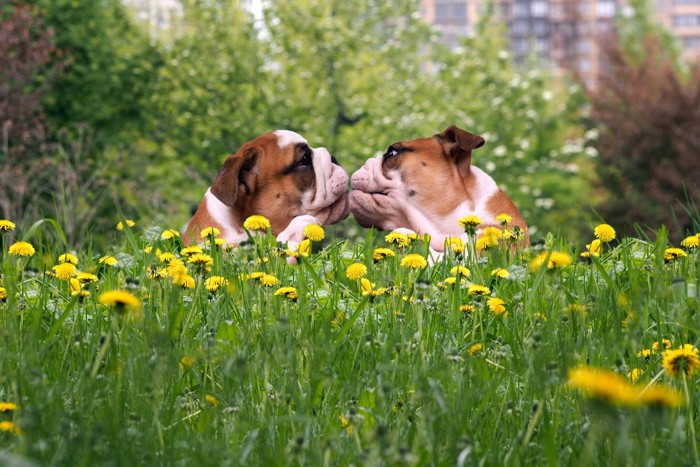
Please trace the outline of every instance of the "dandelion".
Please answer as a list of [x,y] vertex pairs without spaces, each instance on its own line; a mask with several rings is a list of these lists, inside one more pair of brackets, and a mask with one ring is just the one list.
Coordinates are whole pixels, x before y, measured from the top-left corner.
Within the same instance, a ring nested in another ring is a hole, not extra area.
[[[222,238],[214,238],[213,241],[213,245],[222,247],[226,245],[226,241]],[[212,248],[212,243],[211,239],[206,239],[205,244],[208,248]]]
[[533,317],[542,322],[547,322],[547,318],[543,313],[537,312],[535,313],[534,313]]
[[341,427],[346,429],[348,435],[352,435],[353,431],[353,426],[350,421],[351,420],[347,418],[342,415],[339,416]]
[[567,386],[573,389],[577,389],[589,397],[614,405],[629,406],[637,405],[638,391],[623,377],[615,373],[604,370],[583,366],[569,370]]
[[607,243],[611,241],[616,238],[616,233],[613,227],[608,224],[600,224],[594,228],[594,234],[596,238],[601,240],[602,242]]
[[276,296],[282,296],[293,301],[296,301],[298,297],[298,292],[296,288],[289,286],[285,286],[287,287],[282,287],[276,290],[274,294]]
[[165,229],[161,234],[161,239],[165,240],[169,240],[180,237],[180,232],[174,229]]
[[174,259],[168,264],[167,269],[168,273],[171,277],[175,277],[183,274],[187,274],[187,269],[183,261],[179,259]]
[[681,241],[681,246],[682,246],[689,249],[693,249],[698,248],[699,245],[700,247],[700,234],[695,234],[697,235],[690,236]]
[[[457,284],[457,277],[449,277],[445,278],[444,283],[447,286],[453,286]],[[464,285],[465,284],[465,280],[463,278],[459,280],[460,285]]]
[[4,412],[15,411],[17,408],[17,404],[16,404],[12,402],[0,402],[0,412]]
[[639,402],[645,405],[652,406],[681,407],[683,400],[679,392],[671,388],[660,385],[653,385],[640,392],[638,398]]
[[655,352],[659,350],[660,346],[663,346],[664,349],[668,349],[671,348],[672,344],[670,340],[668,339],[662,339],[661,343],[655,341],[652,345],[652,350]]
[[167,252],[163,253],[161,253],[158,257],[159,261],[166,264],[170,263],[171,261],[176,259],[176,257],[173,253]]
[[218,228],[214,227],[207,227],[200,232],[200,238],[203,239],[210,238],[210,236],[217,237],[221,236],[220,235],[220,231]]
[[506,226],[512,221],[512,217],[510,215],[506,214],[501,214],[495,217],[496,221],[498,222],[505,227]]
[[322,240],[325,238],[325,234],[324,230],[320,225],[316,224],[310,224],[304,228],[304,236],[308,239],[312,241],[316,241],[317,242]]
[[346,274],[346,278],[353,280],[357,280],[365,276],[367,272],[367,269],[365,265],[361,263],[354,263],[347,267]]
[[305,239],[300,242],[300,243],[298,247],[298,254],[304,257],[308,257],[310,254],[312,250],[312,245],[310,239]]
[[103,256],[97,261],[101,264],[103,264],[114,267],[118,265],[118,261],[115,257],[111,256]]
[[370,294],[373,288],[373,284],[367,279],[365,278],[361,278],[360,281],[360,289],[363,296],[368,295]]
[[150,279],[161,279],[169,276],[167,269],[168,268],[159,268],[155,266],[152,266],[147,273],[147,277]]
[[76,267],[71,263],[63,263],[53,267],[53,270],[57,278],[60,280],[66,281],[69,280],[76,275]]
[[78,258],[74,255],[70,253],[66,253],[61,255],[58,257],[58,262],[61,263],[70,263],[76,266],[78,262]]
[[260,284],[263,286],[270,287],[278,284],[279,283],[279,279],[275,276],[271,274],[264,274],[259,280]]
[[[548,269],[560,269],[571,264],[572,260],[570,256],[567,253],[552,251],[547,265]],[[548,254],[549,253],[545,252],[539,255],[530,262],[529,266],[531,271],[538,271],[542,266]]]
[[475,313],[476,309],[473,305],[468,304],[464,304],[459,307],[459,311],[462,313],[467,314]]
[[188,256],[198,254],[202,254],[203,252],[202,248],[197,245],[196,245],[184,248],[179,253],[183,256]]
[[170,273],[173,279],[173,284],[187,289],[191,289],[195,288],[196,284],[195,278],[186,272],[178,274],[174,274]]
[[[126,222],[126,225],[130,228],[134,226],[135,226],[135,222],[132,220],[128,219],[124,222]],[[119,223],[118,221],[117,227],[116,227],[118,231],[123,231],[124,227],[124,225],[121,220]]]
[[594,239],[591,243],[586,245],[587,252],[580,253],[582,258],[588,259],[591,257],[599,257],[601,253],[602,247],[601,249],[602,244],[600,239]]
[[179,367],[184,370],[186,368],[190,368],[194,365],[195,361],[195,357],[188,355],[184,355],[181,359],[179,363]]
[[0,219],[0,233],[4,233],[6,232],[15,230],[15,226],[16,227],[14,223],[6,219]]
[[224,277],[218,276],[212,276],[207,278],[205,282],[205,286],[209,292],[213,293],[217,291],[221,286],[228,286],[228,281]]
[[483,347],[481,343],[476,343],[469,347],[467,351],[470,356],[472,356],[481,351]]
[[385,241],[391,244],[393,244],[400,248],[406,247],[410,245],[412,240],[407,234],[398,232],[391,232],[385,236]]
[[19,241],[10,246],[8,252],[11,255],[17,256],[30,257],[35,254],[35,249],[31,244],[27,242]]
[[651,356],[653,353],[651,349],[642,349],[637,353],[637,357],[643,358],[646,360],[648,360]]
[[662,354],[662,365],[665,371],[671,376],[677,376],[681,373],[690,376],[700,370],[700,357],[697,349],[691,344],[686,344],[676,349],[665,350]]
[[6,288],[2,287],[0,287],[0,301],[4,301],[3,302],[7,299],[7,293]]
[[388,248],[384,248],[378,247],[380,248],[376,248],[373,252],[373,260],[376,262],[380,261],[388,257],[395,257],[396,255],[394,251]]
[[22,430],[17,426],[13,423],[15,422],[4,420],[6,421],[0,421],[0,431],[5,432],[19,434],[23,434]]
[[99,278],[95,275],[91,273],[84,272],[81,272],[77,273],[76,278],[81,284],[89,284],[95,282],[97,282]]
[[451,268],[450,272],[453,276],[457,276],[460,275],[465,278],[470,277],[471,273],[469,269],[464,266],[459,265],[452,268]]
[[467,291],[470,295],[476,296],[480,296],[489,295],[491,292],[489,288],[482,285],[476,284],[470,284]]
[[206,402],[210,404],[211,406],[215,407],[219,405],[219,400],[214,396],[210,394],[206,394],[205,397]]
[[196,254],[192,254],[188,259],[188,263],[197,266],[204,267],[208,267],[213,265],[213,259],[210,255],[203,253],[198,253]]
[[506,303],[501,299],[496,297],[487,299],[487,305],[491,312],[495,315],[503,315],[503,317],[507,317],[507,311],[504,305]]
[[463,252],[465,248],[465,242],[461,238],[457,237],[448,237],[445,241],[445,247],[453,252],[458,254]]
[[635,382],[642,376],[644,372],[641,368],[635,368],[633,369],[627,373],[627,377],[633,382]]
[[133,311],[140,307],[140,300],[129,292],[118,290],[113,290],[102,293],[98,299],[100,303],[113,307],[117,313],[121,314],[128,310]]
[[258,215],[254,215],[247,218],[244,222],[243,227],[248,230],[267,230],[271,228],[271,225],[268,219],[263,216]]
[[418,269],[423,269],[427,267],[427,263],[426,259],[422,256],[418,254],[412,253],[414,254],[409,254],[404,257],[401,261],[400,266],[405,268]]
[[476,227],[483,223],[482,219],[475,215],[469,215],[459,219],[458,222],[464,229],[466,233],[473,236],[476,232]]
[[587,309],[585,305],[581,304],[570,304],[565,307],[564,311],[570,314],[582,314],[586,313]]
[[664,252],[664,261],[669,262],[681,257],[687,257],[687,253],[681,249],[677,248],[667,248]]
[[498,278],[506,278],[510,276],[510,272],[507,270],[503,268],[497,268],[492,270],[490,274]]

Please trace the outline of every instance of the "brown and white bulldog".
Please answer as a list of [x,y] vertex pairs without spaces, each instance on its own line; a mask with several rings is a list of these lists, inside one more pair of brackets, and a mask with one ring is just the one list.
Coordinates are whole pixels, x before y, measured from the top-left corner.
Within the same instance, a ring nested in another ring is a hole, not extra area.
[[279,130],[258,137],[244,144],[237,152],[226,159],[216,178],[189,223],[183,241],[187,244],[199,242],[201,230],[210,227],[219,228],[221,237],[230,245],[237,245],[248,238],[241,226],[250,215],[262,215],[270,221],[272,232],[280,242],[286,242],[293,248],[304,239],[303,230],[307,225],[337,223],[349,215],[348,188],[348,175],[325,148],[312,148],[303,137],[293,131]]
[[429,234],[431,238],[430,248],[438,252],[443,252],[446,238],[465,237],[464,229],[457,221],[464,216],[476,215],[484,221],[479,227],[477,234],[487,226],[499,227],[495,217],[503,213],[512,216],[512,224],[527,232],[526,223],[516,207],[490,176],[471,164],[472,151],[482,146],[485,142],[483,138],[453,126],[429,138],[423,138],[392,144],[384,155],[369,159],[351,178],[350,209],[357,221],[364,227],[376,227],[383,230],[408,229],[420,234]]

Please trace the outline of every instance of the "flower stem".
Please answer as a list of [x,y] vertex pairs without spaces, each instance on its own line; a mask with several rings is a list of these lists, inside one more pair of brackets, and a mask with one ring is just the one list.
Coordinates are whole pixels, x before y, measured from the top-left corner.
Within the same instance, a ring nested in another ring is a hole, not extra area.
[[686,374],[682,372],[684,390],[688,406],[689,424],[690,431],[691,435],[691,443],[693,450],[695,465],[700,465],[700,457],[698,453],[697,441],[695,429],[694,418],[694,412],[691,399],[689,393]]

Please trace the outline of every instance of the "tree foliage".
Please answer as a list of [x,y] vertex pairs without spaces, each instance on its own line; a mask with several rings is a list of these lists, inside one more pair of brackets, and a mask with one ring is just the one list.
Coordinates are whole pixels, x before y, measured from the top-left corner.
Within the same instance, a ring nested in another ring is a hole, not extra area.
[[672,227],[672,234],[677,240],[691,225],[688,205],[700,206],[700,165],[697,158],[700,150],[700,64],[691,65],[685,77],[680,74],[676,63],[667,51],[658,35],[648,33],[644,39],[645,55],[641,61],[635,55],[630,55],[620,42],[610,41],[605,50],[609,65],[602,75],[600,86],[592,95],[594,121],[602,127],[598,148],[600,154],[598,170],[602,184],[610,194],[609,199],[599,208],[602,215],[623,232],[630,233],[635,224],[655,228],[662,224]]

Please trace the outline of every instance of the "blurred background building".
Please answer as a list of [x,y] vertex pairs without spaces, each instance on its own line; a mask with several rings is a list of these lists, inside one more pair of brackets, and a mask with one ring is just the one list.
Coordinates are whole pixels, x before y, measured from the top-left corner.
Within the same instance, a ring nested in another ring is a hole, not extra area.
[[[627,2],[623,0],[496,0],[496,14],[500,16],[508,28],[511,49],[517,63],[534,56],[560,69],[573,72],[589,86],[593,86],[601,64],[600,43],[612,30],[616,15],[627,13]],[[426,21],[434,25],[441,35],[440,41],[454,48],[458,45],[460,36],[472,34],[486,3],[486,0],[421,0],[421,13]],[[700,0],[657,0],[659,21],[676,35],[687,57],[700,57]]]

